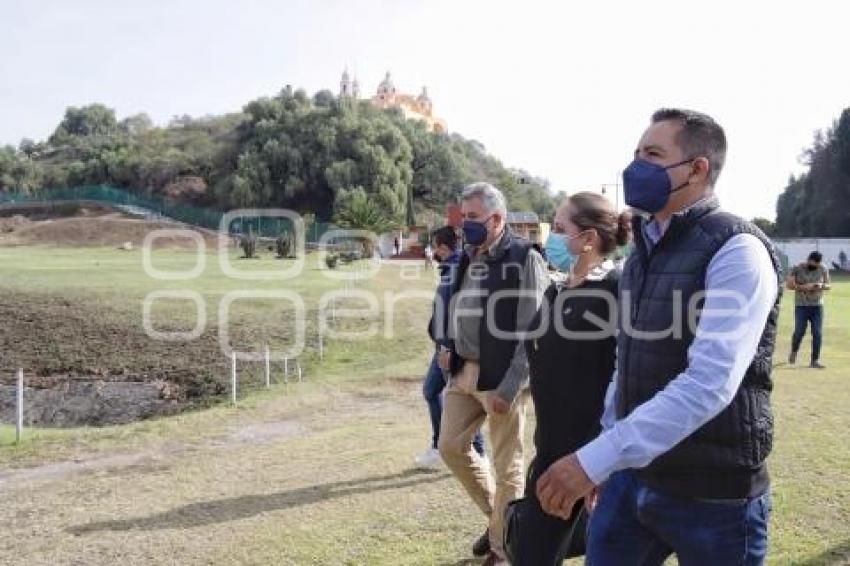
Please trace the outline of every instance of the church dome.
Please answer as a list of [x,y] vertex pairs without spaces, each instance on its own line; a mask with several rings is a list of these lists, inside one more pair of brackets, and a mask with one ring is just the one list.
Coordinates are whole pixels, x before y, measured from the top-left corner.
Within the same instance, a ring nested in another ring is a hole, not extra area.
[[395,92],[395,87],[392,81],[391,76],[389,71],[387,71],[386,75],[383,81],[379,84],[378,91],[380,93],[390,93]]

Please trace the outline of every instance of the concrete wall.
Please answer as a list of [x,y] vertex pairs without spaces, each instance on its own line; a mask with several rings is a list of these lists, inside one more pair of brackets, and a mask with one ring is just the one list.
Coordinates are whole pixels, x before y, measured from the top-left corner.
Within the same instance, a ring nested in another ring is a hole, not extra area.
[[797,239],[774,239],[773,241],[780,255],[780,259],[783,263],[783,269],[805,261],[810,253],[816,250],[822,253],[824,265],[831,269],[835,269],[836,265],[841,265],[840,256],[842,251],[846,257],[843,268],[850,271],[850,239],[844,238],[799,238]]

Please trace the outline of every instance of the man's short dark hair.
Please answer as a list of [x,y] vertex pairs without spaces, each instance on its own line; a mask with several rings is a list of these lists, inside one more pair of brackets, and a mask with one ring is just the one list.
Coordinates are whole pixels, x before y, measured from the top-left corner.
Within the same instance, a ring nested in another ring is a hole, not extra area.
[[436,246],[445,245],[450,249],[454,250],[456,248],[458,240],[458,236],[454,228],[450,226],[444,226],[433,231],[432,236]]
[[813,261],[817,263],[821,263],[822,259],[822,253],[818,251],[814,251],[809,254],[808,259],[809,261]]
[[714,186],[724,165],[727,146],[724,130],[715,120],[706,114],[686,109],[663,108],[656,111],[652,116],[652,123],[664,121],[671,121],[678,122],[682,127],[675,139],[676,144],[680,147],[685,155],[690,158],[705,157],[709,163],[709,185]]

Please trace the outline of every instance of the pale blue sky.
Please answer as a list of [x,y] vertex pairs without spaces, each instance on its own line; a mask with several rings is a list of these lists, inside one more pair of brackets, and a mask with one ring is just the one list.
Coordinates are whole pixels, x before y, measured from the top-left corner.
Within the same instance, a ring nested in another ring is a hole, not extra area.
[[336,91],[343,66],[357,71],[364,93],[371,95],[387,69],[392,71],[397,88],[416,93],[427,84],[437,110],[453,130],[480,141],[508,165],[525,167],[550,179],[557,190],[595,189],[617,179],[652,111],[662,105],[687,106],[713,114],[726,128],[731,150],[717,190],[727,208],[744,216],[774,216],[775,198],[790,173],[802,169],[796,159],[816,129],[827,127],[850,102],[850,75],[847,68],[847,2],[681,1],[632,2],[326,1],[74,1],[0,0],[3,36],[0,65],[0,143],[18,143],[23,136],[43,140],[58,123],[66,106],[100,102],[116,109],[119,117],[145,110],[159,124],[178,114],[216,114],[239,110],[248,100],[278,92],[286,83],[313,92],[325,87]]

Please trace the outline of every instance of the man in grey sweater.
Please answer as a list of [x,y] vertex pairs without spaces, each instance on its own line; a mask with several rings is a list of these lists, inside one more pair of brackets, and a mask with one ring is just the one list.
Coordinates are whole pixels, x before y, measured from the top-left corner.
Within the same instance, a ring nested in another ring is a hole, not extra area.
[[[451,376],[445,395],[439,443],[439,450],[445,462],[489,520],[488,528],[490,552],[485,565],[506,564],[502,547],[504,509],[508,502],[522,496],[524,488],[523,434],[527,399],[528,363],[521,341],[537,311],[548,283],[545,261],[530,243],[513,235],[508,227],[505,199],[499,190],[487,183],[475,183],[464,189],[462,207],[466,248],[460,263],[456,289],[449,310],[449,333],[451,348],[440,359],[441,366],[450,370]],[[492,472],[484,459],[472,449],[472,437],[488,419],[493,465]]]

